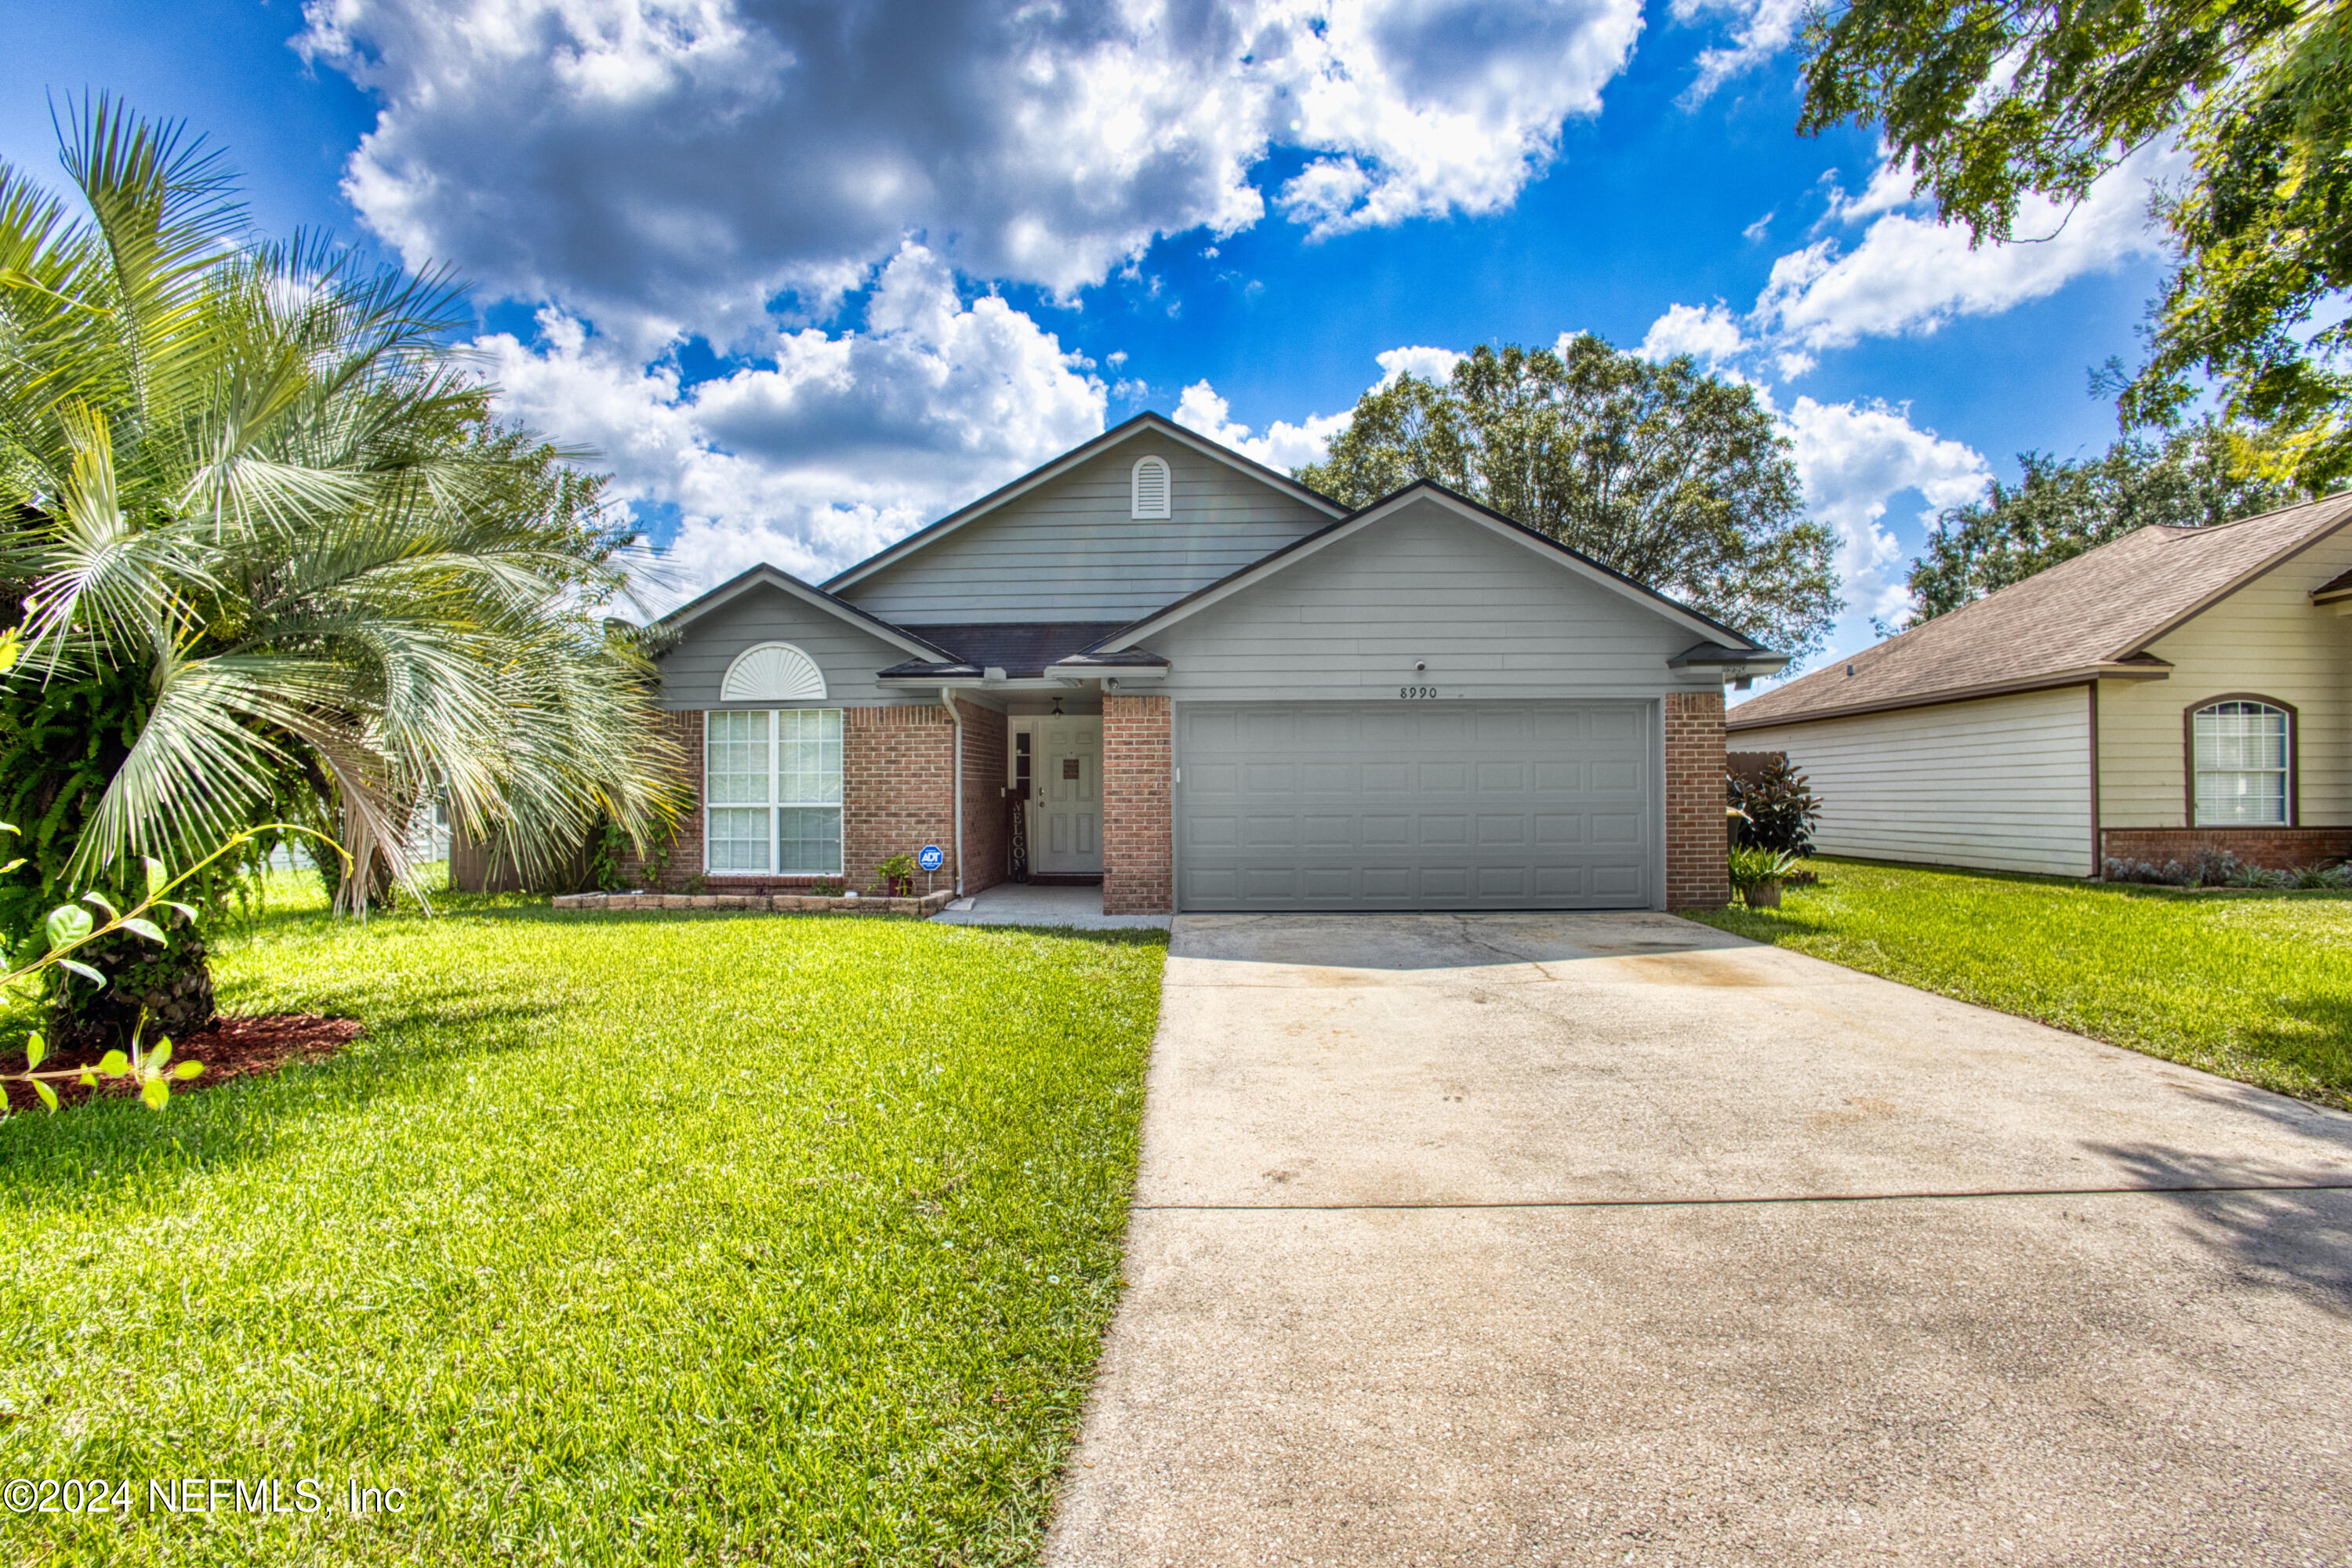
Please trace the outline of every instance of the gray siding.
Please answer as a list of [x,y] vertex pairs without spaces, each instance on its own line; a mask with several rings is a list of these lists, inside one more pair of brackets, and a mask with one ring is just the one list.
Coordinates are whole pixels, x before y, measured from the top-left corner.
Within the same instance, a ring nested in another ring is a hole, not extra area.
[[[1134,621],[1227,575],[1334,520],[1269,484],[1150,432],[1125,442],[842,591],[840,595],[876,616],[902,625],[1064,620]],[[1134,461],[1150,453],[1170,463],[1172,489],[1171,518],[1146,521],[1130,518],[1129,474]]]
[[744,649],[767,641],[791,642],[811,657],[824,673],[830,704],[936,702],[936,694],[887,689],[875,683],[874,673],[915,656],[844,619],[795,598],[781,589],[762,583],[689,623],[680,642],[658,660],[664,708],[772,707],[773,703],[721,703],[718,695],[728,668]]
[[1145,640],[1144,646],[1171,660],[1169,679],[1133,689],[1165,691],[1177,700],[1397,699],[1400,687],[1434,686],[1442,700],[1551,697],[1652,698],[1673,689],[1709,689],[1716,677],[1669,670],[1665,660],[1705,638],[1612,590],[1433,503],[1418,502]]

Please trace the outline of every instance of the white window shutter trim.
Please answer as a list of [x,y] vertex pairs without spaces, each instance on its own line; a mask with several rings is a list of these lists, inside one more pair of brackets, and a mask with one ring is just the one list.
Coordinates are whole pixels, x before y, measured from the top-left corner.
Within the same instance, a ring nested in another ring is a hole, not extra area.
[[1171,517],[1171,474],[1166,461],[1158,456],[1146,456],[1137,460],[1132,468],[1131,486],[1131,516],[1138,519],[1158,519]]
[[788,701],[826,699],[827,690],[821,668],[802,650],[790,643],[774,642],[759,645],[745,651],[731,663],[721,683],[720,700]]

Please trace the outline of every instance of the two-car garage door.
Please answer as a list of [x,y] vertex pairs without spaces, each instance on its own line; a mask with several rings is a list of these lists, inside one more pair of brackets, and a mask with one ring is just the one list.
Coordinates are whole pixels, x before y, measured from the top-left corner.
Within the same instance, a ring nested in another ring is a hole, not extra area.
[[1186,911],[1455,909],[1622,909],[1654,903],[1662,804],[1652,703],[1392,701],[1176,705],[1178,908]]

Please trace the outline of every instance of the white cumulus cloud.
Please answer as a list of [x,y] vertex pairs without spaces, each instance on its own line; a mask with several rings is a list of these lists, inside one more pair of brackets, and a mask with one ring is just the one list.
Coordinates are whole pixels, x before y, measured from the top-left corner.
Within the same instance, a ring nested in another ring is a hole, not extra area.
[[1698,56],[1696,75],[1679,100],[1685,108],[1696,108],[1731,79],[1752,68],[1789,46],[1807,10],[1806,0],[1675,0],[1670,11],[1676,21],[1691,22],[1708,13],[1728,13],[1734,19],[1732,41],[1727,47],[1708,47]]
[[1203,380],[1184,388],[1173,417],[1174,421],[1261,463],[1285,472],[1324,460],[1330,438],[1349,425],[1353,411],[1326,416],[1309,416],[1299,425],[1276,420],[1262,436],[1253,436],[1250,427],[1231,419],[1228,399],[1217,394],[1210,382]]
[[1383,373],[1377,385],[1383,387],[1391,385],[1403,375],[1412,374],[1422,380],[1443,385],[1449,381],[1455,366],[1465,355],[1448,349],[1414,345],[1399,347],[1380,353],[1374,357]]
[[755,363],[688,388],[669,365],[646,366],[571,315],[542,310],[539,343],[496,333],[473,345],[499,390],[499,412],[599,452],[615,498],[638,509],[676,508],[678,531],[667,547],[662,593],[673,603],[763,560],[815,581],[1101,431],[1106,389],[1049,333],[995,297],[962,301],[948,267],[928,250],[908,244],[884,268],[866,309],[864,330],[831,334],[814,330],[773,333]]
[[1707,366],[1734,362],[1749,347],[1737,317],[1722,305],[1697,307],[1676,303],[1653,323],[1635,353],[1656,363],[1687,353]]
[[1850,619],[1893,615],[1908,598],[1900,576],[1906,552],[1885,523],[1894,497],[1916,490],[1927,503],[1918,521],[1930,525],[1937,511],[1979,498],[1991,478],[1990,465],[1973,447],[1912,425],[1907,407],[1876,401],[1826,404],[1801,395],[1782,417],[1811,514],[1834,531]]
[[365,222],[413,264],[446,260],[506,297],[556,301],[647,355],[684,331],[728,342],[759,332],[780,299],[819,313],[911,233],[967,276],[1034,282],[1067,297],[1136,259],[1158,237],[1196,230],[1219,237],[1259,222],[1268,205],[1251,171],[1277,145],[1308,153],[1307,165],[1272,195],[1281,210],[1318,235],[1507,205],[1555,154],[1563,120],[1594,113],[1641,27],[1640,0],[1078,0],[1045,5],[882,0],[853,6],[792,5],[781,0],[309,0],[301,47],[375,94],[380,112],[348,166],[344,189]]
[[2011,242],[1970,247],[1965,226],[1937,224],[1914,197],[1909,178],[1900,168],[1884,162],[1861,196],[1834,198],[1829,218],[1837,224],[1870,220],[1860,240],[1849,247],[1832,235],[1777,259],[1751,317],[1760,332],[1807,353],[1850,345],[1864,338],[1931,331],[1956,317],[1995,314],[2048,296],[2077,279],[2163,254],[2161,236],[2147,214],[2152,187],[2176,168],[2178,155],[2162,147],[2138,153],[2095,184],[2089,197],[2071,213],[2041,197],[2024,202]]

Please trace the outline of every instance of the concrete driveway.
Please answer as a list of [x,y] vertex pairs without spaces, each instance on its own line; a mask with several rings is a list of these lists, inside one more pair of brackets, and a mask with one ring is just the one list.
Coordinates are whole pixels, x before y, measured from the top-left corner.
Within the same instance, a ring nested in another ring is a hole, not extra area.
[[2347,1563],[2352,1546],[2352,1119],[1659,915],[1412,917],[1181,917],[1173,933],[1122,1303],[1046,1553],[1058,1565],[1325,1563]]

